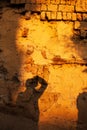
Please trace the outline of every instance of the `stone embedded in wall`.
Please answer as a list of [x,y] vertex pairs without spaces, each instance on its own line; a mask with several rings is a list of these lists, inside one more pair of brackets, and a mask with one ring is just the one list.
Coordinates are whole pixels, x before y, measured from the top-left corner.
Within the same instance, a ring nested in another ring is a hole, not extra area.
[[67,61],[66,60],[61,58],[61,56],[54,56],[52,60],[53,63],[52,64],[54,65],[62,63],[66,63]]
[[29,29],[28,28],[24,28],[22,33],[22,37],[25,37],[23,38],[27,37]]
[[30,20],[31,16],[31,12],[29,11],[25,13],[25,18],[26,20]]
[[28,50],[27,48],[26,54],[28,55],[31,55],[34,51],[34,47],[32,46],[27,46]]

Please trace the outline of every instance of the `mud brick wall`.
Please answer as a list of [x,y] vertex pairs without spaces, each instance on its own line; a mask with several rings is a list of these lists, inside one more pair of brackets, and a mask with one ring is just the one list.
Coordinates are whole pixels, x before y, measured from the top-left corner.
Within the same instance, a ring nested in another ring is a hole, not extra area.
[[[39,1],[33,0],[32,1],[26,0],[12,0],[5,5],[4,3],[0,4],[0,130],[19,130],[19,129],[26,130],[49,130],[82,130],[87,130],[87,6],[87,0],[45,0]],[[33,83],[38,80],[38,84],[35,83],[35,91],[33,91]],[[32,85],[27,89],[28,85],[27,81],[31,81]],[[28,121],[27,124],[33,126],[31,127],[26,125],[26,121],[24,121],[26,117]],[[13,117],[12,119],[7,118],[7,114]],[[15,114],[17,119],[13,119]],[[30,123],[29,120],[32,120],[33,123]],[[22,127],[22,122],[24,123],[24,127]],[[40,127],[38,128],[32,128],[34,127]],[[39,89],[42,88],[42,91]]]
[[11,0],[11,3],[14,4],[23,4],[24,2],[25,6],[25,10],[33,12],[40,12],[41,14],[41,19],[45,20],[46,17],[49,20],[65,20],[74,21],[78,20],[79,21],[83,20],[87,20],[87,14],[86,16],[87,10],[87,1],[85,0]]
[[45,20],[52,21],[52,20],[59,21],[69,21],[73,22],[73,27],[75,31],[75,35],[78,36],[79,36],[83,39],[87,37],[87,25],[86,27],[87,21],[87,1],[85,0],[11,0],[11,4],[24,4],[24,10],[27,11],[32,12],[36,12],[34,13],[39,12],[40,14],[40,18],[41,20]]

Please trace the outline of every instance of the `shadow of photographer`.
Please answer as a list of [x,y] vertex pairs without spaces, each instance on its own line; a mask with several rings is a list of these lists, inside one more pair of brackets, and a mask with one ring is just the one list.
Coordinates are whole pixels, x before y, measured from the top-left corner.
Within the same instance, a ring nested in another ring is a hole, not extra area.
[[17,100],[17,106],[19,106],[22,110],[23,108],[23,115],[28,118],[32,118],[34,121],[38,122],[39,120],[39,110],[38,101],[41,96],[44,92],[47,87],[47,82],[42,78],[38,76],[36,76],[30,79],[27,79],[26,82],[26,88],[25,92],[19,93]]

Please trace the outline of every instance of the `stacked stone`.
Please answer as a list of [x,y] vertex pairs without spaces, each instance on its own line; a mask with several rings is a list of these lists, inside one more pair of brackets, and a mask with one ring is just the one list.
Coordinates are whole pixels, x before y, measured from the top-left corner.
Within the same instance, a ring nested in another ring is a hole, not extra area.
[[22,4],[20,3],[24,4],[23,3],[25,4],[25,9],[26,11],[35,12],[40,12],[41,15],[41,19],[44,20],[47,18],[49,20],[63,20],[74,21],[78,20],[79,21],[86,20],[87,18],[87,1],[85,0],[72,0],[74,1],[70,0],[11,0],[11,3],[14,4]]
[[30,1],[28,0],[26,2],[25,9],[29,11],[39,11],[41,14],[41,19],[44,20],[45,20],[46,17],[48,20],[70,20],[73,18],[71,17],[75,17],[72,19],[76,19],[76,15],[74,13],[73,15],[74,9],[74,3],[75,5],[74,1],[73,3],[69,1],[61,0],[62,1],[58,0],[37,0],[30,3]]

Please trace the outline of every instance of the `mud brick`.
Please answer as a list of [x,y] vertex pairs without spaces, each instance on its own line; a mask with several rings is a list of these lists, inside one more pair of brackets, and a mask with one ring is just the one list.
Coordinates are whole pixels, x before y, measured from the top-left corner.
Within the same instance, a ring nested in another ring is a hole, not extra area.
[[46,15],[45,11],[42,11],[40,17],[41,20],[46,20]]
[[48,11],[57,11],[57,5],[51,4],[49,4],[48,7]]
[[50,3],[53,4],[59,4],[60,0],[50,0]]
[[51,12],[46,12],[46,16],[49,21],[51,18]]
[[67,20],[67,16],[66,13],[67,12],[63,13],[63,20]]
[[62,20],[62,13],[61,12],[57,12],[57,20]]
[[46,11],[47,9],[47,5],[46,4],[42,4],[41,7],[41,11]]
[[76,21],[77,20],[76,13],[72,13],[72,21]]
[[66,12],[74,12],[74,6],[68,5],[59,5],[59,11]]
[[74,28],[75,29],[80,29],[80,22],[79,21],[75,21]]
[[87,14],[85,12],[82,16],[84,21],[87,21]]
[[82,19],[82,14],[81,13],[77,13],[77,20],[81,21]]
[[67,13],[66,16],[67,14],[67,20],[71,20],[72,16],[71,18],[71,13]]
[[51,18],[52,20],[56,20],[57,16],[57,12],[51,12]]

